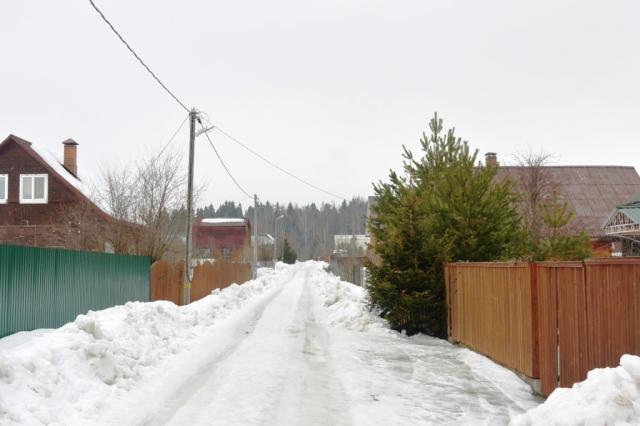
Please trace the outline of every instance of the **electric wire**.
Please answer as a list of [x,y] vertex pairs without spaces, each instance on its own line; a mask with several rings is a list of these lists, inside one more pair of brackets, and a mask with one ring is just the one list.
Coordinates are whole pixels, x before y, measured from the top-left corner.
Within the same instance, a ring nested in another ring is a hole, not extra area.
[[251,199],[254,198],[240,185],[229,170],[215,146],[208,133],[208,131],[204,131],[204,133],[207,138],[219,161],[231,179],[240,191],[246,196]]
[[[92,0],[88,0],[92,7],[131,53],[154,79],[185,111],[190,112],[189,108],[164,84],[129,44]],[[346,198],[321,188],[299,177],[283,168],[252,149],[219,127],[215,126],[214,129],[216,129],[225,136],[252,154],[283,173],[300,182],[316,190],[338,199],[346,200]],[[232,180],[241,191],[246,195],[251,198],[251,197],[238,183],[230,172],[216,149],[207,132],[204,132],[218,158]],[[184,124],[184,120],[174,135],[161,151],[162,154]]]
[[346,200],[346,198],[321,188],[297,176],[281,167],[270,160],[266,158],[249,147],[219,127],[214,125],[214,129],[219,131],[222,134],[252,154],[265,162],[275,168],[289,176],[306,185],[316,190],[338,199]]
[[161,156],[162,154],[175,138],[186,122],[189,117],[188,113],[183,120],[180,125],[176,130],[168,141],[159,152],[157,156]]
[[189,108],[187,108],[185,104],[178,99],[174,94],[156,75],[146,64],[117,30],[115,28],[102,12],[96,5],[93,0],[88,1],[95,10],[126,47],[134,56],[147,71],[166,92],[184,109],[189,113]]

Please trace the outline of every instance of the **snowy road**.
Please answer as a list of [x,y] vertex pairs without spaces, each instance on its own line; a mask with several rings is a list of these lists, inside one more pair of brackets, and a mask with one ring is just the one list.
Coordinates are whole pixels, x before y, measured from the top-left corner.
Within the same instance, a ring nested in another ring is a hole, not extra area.
[[[73,365],[73,374],[85,374],[69,380],[60,391],[55,383],[46,386],[46,398],[38,391],[39,403],[24,404],[25,396],[17,395],[5,405],[11,419],[18,423],[25,419],[63,424],[214,425],[408,425],[441,423],[506,424],[512,415],[523,412],[541,403],[515,375],[478,355],[440,340],[421,336],[410,338],[388,330],[382,320],[366,311],[362,289],[343,283],[323,270],[321,263],[310,262],[265,272],[257,282],[224,291],[190,307],[143,304],[98,313],[87,339],[87,318],[63,329],[65,338],[46,336],[20,349],[23,355],[52,342],[75,340],[63,347],[87,365]],[[119,332],[112,334],[118,338],[130,328],[134,340],[146,326],[157,339],[145,344],[124,339],[121,344],[110,335],[108,326]],[[110,341],[109,357],[101,355],[98,363],[92,356],[86,363],[79,354],[91,353],[106,340]],[[15,379],[8,384],[19,390],[17,377],[27,384],[31,365],[26,361],[25,377],[15,368],[6,375]],[[50,368],[58,368],[59,353],[38,373],[52,375]],[[34,410],[29,418],[16,408],[17,403]],[[153,358],[140,356],[154,348],[162,353]],[[97,384],[91,382],[96,374],[103,380]],[[166,331],[173,323],[183,324],[170,331]],[[131,326],[132,318],[146,318]],[[0,393],[0,421],[4,411]],[[83,382],[87,392],[75,389]],[[76,393],[62,392],[72,385]],[[109,372],[107,384],[103,383],[105,370]],[[0,351],[0,374],[2,370],[2,355]],[[130,349],[137,343],[142,349]],[[80,337],[88,342],[78,344]]]
[[522,412],[540,403],[515,376],[481,357],[438,340],[423,337],[411,339],[376,328],[374,333],[331,326],[325,300],[336,296],[319,282],[329,276],[319,272],[315,264],[282,270],[275,289],[233,326],[232,338],[222,343],[212,342],[196,368],[176,385],[176,375],[170,375],[167,382],[175,390],[149,402],[150,389],[141,388],[143,400],[135,400],[123,410],[124,417],[114,418],[114,424],[171,425],[196,424],[204,425],[255,424],[280,425],[420,424],[450,422],[468,422],[507,423],[511,414]]

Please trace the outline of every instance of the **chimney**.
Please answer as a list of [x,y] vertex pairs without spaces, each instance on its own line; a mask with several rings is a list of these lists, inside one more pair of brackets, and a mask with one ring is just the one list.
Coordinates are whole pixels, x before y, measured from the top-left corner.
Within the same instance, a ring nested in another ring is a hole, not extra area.
[[77,149],[78,143],[72,139],[68,139],[61,143],[64,145],[64,151],[63,166],[73,175],[77,178]]
[[485,155],[485,165],[488,167],[494,167],[498,166],[497,155],[497,153],[493,152],[487,152]]

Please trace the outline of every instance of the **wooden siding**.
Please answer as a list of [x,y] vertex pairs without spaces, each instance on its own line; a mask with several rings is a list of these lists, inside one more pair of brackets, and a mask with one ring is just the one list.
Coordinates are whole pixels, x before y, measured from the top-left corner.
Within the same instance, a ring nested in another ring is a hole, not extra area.
[[[0,174],[7,174],[9,179],[7,204],[0,204],[0,243],[20,245],[67,248],[76,249],[80,248],[100,251],[104,250],[104,242],[98,240],[96,233],[81,235],[76,224],[81,219],[97,223],[104,223],[109,220],[108,216],[97,208],[92,202],[82,195],[52,169],[33,151],[28,142],[11,135],[0,146]],[[48,174],[48,202],[44,204],[19,204],[20,174]]]
[[[0,206],[0,225],[42,225],[61,224],[61,213],[79,201],[75,194],[69,190],[60,177],[49,172],[46,168],[27,153],[24,148],[15,143],[9,143],[4,146],[0,153],[0,174],[9,174],[8,197],[8,203]],[[20,174],[48,174],[48,204],[19,204],[19,197]]]

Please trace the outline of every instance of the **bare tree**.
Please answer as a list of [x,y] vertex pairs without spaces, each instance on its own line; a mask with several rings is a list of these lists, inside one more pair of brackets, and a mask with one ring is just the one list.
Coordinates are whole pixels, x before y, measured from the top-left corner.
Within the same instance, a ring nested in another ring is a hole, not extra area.
[[103,230],[105,240],[111,243],[116,253],[133,253],[149,256],[154,261],[159,260],[177,242],[179,231],[178,226],[186,185],[186,175],[181,166],[181,156],[169,151],[145,158],[132,172],[126,168],[106,170],[103,174],[103,186],[100,199],[113,220]]
[[535,152],[531,151],[515,154],[514,159],[518,167],[516,179],[514,179],[514,185],[516,190],[520,196],[520,213],[532,234],[536,238],[540,238],[544,232],[544,221],[540,206],[546,205],[553,193],[557,191],[558,185],[552,178],[546,167],[553,158],[551,154],[540,152]]
[[106,207],[112,219],[106,224],[102,230],[102,236],[111,246],[116,253],[137,253],[135,245],[136,237],[133,217],[134,207],[133,175],[128,169],[113,169],[106,171],[103,175],[103,186],[100,197],[101,203]]
[[159,260],[167,250],[177,236],[178,230],[176,226],[177,214],[184,200],[186,184],[186,174],[181,167],[181,156],[166,152],[147,159],[138,168],[133,184],[134,202],[134,218],[136,223],[141,225],[141,232],[140,251],[154,260]]

